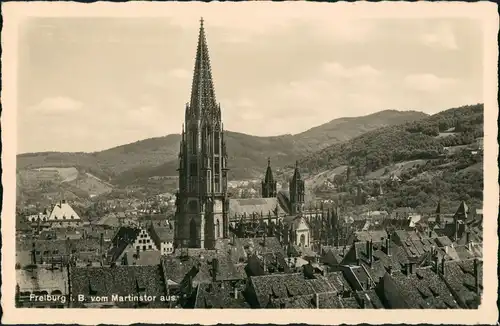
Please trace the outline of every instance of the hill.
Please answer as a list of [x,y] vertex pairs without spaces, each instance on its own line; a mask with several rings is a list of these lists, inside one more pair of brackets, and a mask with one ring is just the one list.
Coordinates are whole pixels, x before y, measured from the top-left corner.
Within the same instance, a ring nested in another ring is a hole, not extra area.
[[[418,121],[386,127],[371,131],[345,142],[329,146],[300,160],[300,165],[309,179],[308,183],[313,191],[322,191],[325,187],[332,189],[337,184],[338,192],[345,190],[346,178],[362,183],[368,188],[367,193],[373,193],[380,183],[387,189],[382,206],[406,206],[415,207],[420,205],[434,203],[441,198],[453,200],[481,201],[483,185],[482,162],[483,112],[485,107],[481,104],[450,109]],[[347,178],[347,167],[349,167],[350,178]],[[396,176],[399,181],[395,183],[391,182]],[[353,184],[347,190],[352,192]],[[321,180],[318,176],[328,176]]]
[[[242,179],[260,176],[265,166],[267,157],[272,157],[274,166],[283,166],[303,156],[335,143],[360,135],[368,130],[373,130],[380,127],[408,121],[414,121],[427,117],[424,113],[412,111],[403,112],[388,110],[361,117],[337,119],[299,134],[270,137],[258,137],[235,132],[227,131],[225,136],[229,154],[230,179]],[[89,173],[103,181],[112,183],[121,187],[132,185],[146,185],[150,177],[176,175],[177,158],[179,147],[180,135],[176,134],[143,140],[99,152],[89,153],[76,152],[72,153],[49,152],[20,154],[17,158],[17,171],[28,170],[42,167],[75,168],[81,173]]]

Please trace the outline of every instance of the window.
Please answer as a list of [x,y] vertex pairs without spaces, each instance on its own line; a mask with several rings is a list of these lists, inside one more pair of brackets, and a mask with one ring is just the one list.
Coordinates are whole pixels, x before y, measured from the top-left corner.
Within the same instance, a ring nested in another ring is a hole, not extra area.
[[49,251],[47,250],[46,249],[43,253],[43,255],[49,255]]
[[53,250],[53,254],[58,254],[59,253],[58,250]]
[[195,129],[194,129],[192,130],[191,131],[191,153],[195,154],[197,149],[197,134]]
[[190,165],[190,175],[193,176],[197,176],[198,174],[197,166],[197,162],[191,162]]
[[149,245],[149,249],[152,249],[152,245]]
[[220,159],[219,157],[215,157],[214,162],[214,166],[215,174],[219,174],[220,166]]
[[216,227],[216,237],[219,238],[220,238],[220,222],[221,221],[217,220]]
[[147,250],[146,249],[146,245],[143,246],[143,251]]
[[214,137],[214,154],[220,154],[220,134],[219,132],[215,132]]

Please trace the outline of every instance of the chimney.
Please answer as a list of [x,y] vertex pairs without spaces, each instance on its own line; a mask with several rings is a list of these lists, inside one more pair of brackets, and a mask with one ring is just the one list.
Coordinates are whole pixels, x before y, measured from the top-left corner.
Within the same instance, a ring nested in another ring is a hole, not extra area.
[[386,249],[386,255],[389,256],[391,255],[391,251],[390,247],[391,241],[391,236],[389,233],[385,241]]
[[36,254],[35,243],[34,241],[32,245],[31,256],[31,262],[32,264],[36,264]]
[[480,285],[479,268],[479,262],[477,258],[475,258],[474,261],[474,275],[475,285],[476,295],[480,295]]
[[212,282],[216,282],[217,280],[217,275],[219,266],[218,265],[218,259],[216,258],[215,257],[212,261]]
[[470,242],[470,232],[468,229],[466,232],[466,244],[469,244]]
[[235,299],[237,300],[239,295],[239,291],[237,287],[235,287],[234,292],[234,299]]
[[458,233],[459,225],[459,221],[456,217],[455,222],[454,238],[454,241],[458,241]]
[[391,275],[392,275],[393,269],[392,265],[391,265],[389,266],[388,267],[388,274]]
[[433,260],[434,266],[433,266],[435,271],[438,275],[439,272],[438,267],[438,257],[437,253],[434,253]]
[[369,261],[370,259],[370,241],[367,240],[366,243],[366,249],[365,247],[366,254],[368,258]]
[[104,242],[104,235],[101,231],[100,236],[100,251],[101,255],[103,254]]
[[414,274],[415,270],[414,271],[415,266],[415,263],[414,262],[410,262],[409,265],[409,272],[410,274]]
[[361,309],[365,309],[366,305],[365,298],[361,298],[361,302],[360,303]]
[[444,277],[445,275],[445,257],[443,257],[441,261],[441,272]]
[[319,309],[319,294],[317,293],[315,293],[315,305],[316,309]]
[[369,259],[370,267],[373,262],[373,242],[374,241],[370,240],[369,245]]

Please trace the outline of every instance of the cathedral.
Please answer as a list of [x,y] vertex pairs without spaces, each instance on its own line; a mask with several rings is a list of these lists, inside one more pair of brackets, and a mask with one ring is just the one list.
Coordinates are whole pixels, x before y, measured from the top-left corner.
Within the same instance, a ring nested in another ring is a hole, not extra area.
[[289,192],[277,190],[277,184],[273,177],[270,159],[268,159],[268,165],[262,185],[262,198],[229,199],[227,189],[227,154],[220,105],[216,99],[204,26],[202,18],[200,26],[190,100],[185,109],[185,121],[183,125],[179,153],[179,186],[176,202],[174,246],[178,248],[197,248],[214,249],[217,241],[229,237],[229,226],[241,221],[257,219],[266,223],[271,222],[275,224],[283,222],[284,218],[301,215],[304,207],[305,187],[297,163],[290,183]]

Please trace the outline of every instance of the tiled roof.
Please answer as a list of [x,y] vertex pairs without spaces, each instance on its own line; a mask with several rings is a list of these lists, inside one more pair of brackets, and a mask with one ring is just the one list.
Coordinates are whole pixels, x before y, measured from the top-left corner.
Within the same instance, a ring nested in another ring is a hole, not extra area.
[[105,225],[113,227],[118,227],[120,224],[120,222],[118,218],[114,215],[109,214],[104,216],[96,223],[99,225]]
[[384,309],[384,306],[375,291],[376,290],[367,290],[365,291],[356,291],[355,296],[358,302],[360,302],[364,303],[364,307],[362,308],[369,309]]
[[212,263],[215,257],[218,261],[218,268],[216,276],[216,281],[237,280],[245,279],[246,275],[242,269],[236,267],[229,254],[220,251],[200,249],[198,250],[192,250],[188,251],[188,256],[184,257],[178,254],[167,257],[162,257],[162,265],[166,280],[171,280],[179,284],[180,284],[188,272],[195,266],[196,266],[200,269],[192,281],[194,285],[212,282],[212,274],[213,268]]
[[310,248],[312,247],[301,246],[294,244],[293,246],[298,255],[302,257],[315,257],[319,255]]
[[[149,308],[159,308],[168,306],[168,303],[159,301],[160,296],[166,294],[166,288],[162,273],[161,267],[158,265],[154,266],[125,266],[103,267],[73,267],[70,274],[71,289],[73,300],[78,303],[77,295],[85,295],[88,299],[90,295],[101,296],[108,296],[111,302],[111,295],[115,294],[124,296],[145,294],[151,296],[157,296],[157,300],[149,303],[142,307]],[[137,306],[137,302],[117,302],[117,306],[132,308]]]
[[435,239],[434,239],[437,246],[440,247],[444,247],[448,246],[452,244],[452,241],[446,236],[441,236]]
[[[395,270],[401,270],[402,266],[408,262],[408,259],[401,247],[391,242],[390,245],[390,255],[386,255],[386,247],[385,242],[373,242],[373,263],[380,261],[382,262],[383,266],[387,267],[391,266]],[[355,250],[355,259],[359,259],[362,263],[369,264],[368,254],[366,249],[366,243],[358,242],[353,245],[353,250]],[[346,262],[349,263],[355,263],[353,262]]]
[[273,275],[255,276],[250,277],[250,282],[256,296],[258,306],[262,308],[266,307],[269,303],[269,299],[280,299],[314,294],[314,289],[305,279],[302,274],[271,274]]
[[400,272],[396,272],[391,276],[397,286],[398,290],[408,304],[410,308],[431,309],[436,309],[458,308],[457,304],[451,293],[442,279],[433,271],[429,268],[417,269],[414,274],[406,275]]
[[235,289],[229,285],[214,283],[209,284],[200,284],[198,287],[194,308],[199,308],[203,309],[210,308],[237,308],[241,309],[246,308],[250,308],[248,304],[244,299],[242,293],[238,292],[236,299],[235,296]]
[[157,250],[152,250],[144,251],[140,252],[138,259],[136,256],[136,251],[132,248],[124,253],[127,257],[127,261],[128,265],[151,266],[160,264],[161,256],[161,252]]
[[121,226],[117,231],[113,238],[111,243],[112,247],[108,254],[108,256],[111,262],[116,261],[127,247],[134,242],[141,231],[139,228],[134,228],[126,226]]
[[151,237],[157,248],[161,248],[161,243],[168,243],[168,242],[172,243],[174,239],[174,229],[168,226],[160,226],[155,223],[153,223],[149,225],[148,231]]
[[[96,252],[100,247],[100,243],[92,239],[69,239],[61,240],[63,239],[57,240],[44,240],[26,241],[20,242],[16,244],[16,250],[21,251],[31,251],[33,248],[33,243],[35,246],[35,250],[38,251],[42,254],[47,251],[52,255],[55,250],[60,255],[67,255],[71,254],[75,250],[78,252]],[[106,243],[105,245],[104,250],[106,249]]]
[[[327,264],[331,265],[335,265],[340,264],[343,260],[345,256],[349,251],[351,247],[352,246],[340,246],[336,247],[332,246],[325,246],[323,247],[322,248],[322,261]],[[328,256],[331,255],[331,257]]]
[[375,242],[381,241],[387,238],[387,232],[384,230],[381,230],[377,231],[360,231],[356,232],[356,238],[360,241],[369,241],[371,240]]
[[[445,264],[445,272],[444,277],[447,283],[453,291],[458,302],[465,308],[477,308],[478,300],[478,295],[476,294],[476,290],[474,272],[474,260],[466,260],[468,261],[454,262],[449,262]],[[481,294],[483,290],[483,271],[482,264],[478,263],[479,290]]]
[[286,215],[285,210],[280,204],[277,198],[247,198],[243,199],[229,199],[229,209],[231,218],[245,216],[248,218],[251,218],[253,214],[267,216],[270,212],[272,216],[276,214],[280,216]]

